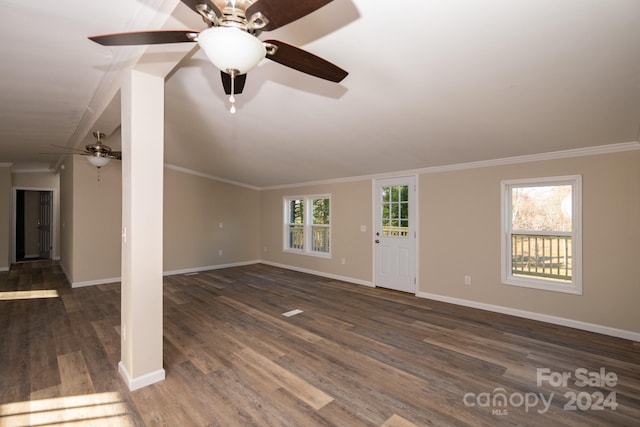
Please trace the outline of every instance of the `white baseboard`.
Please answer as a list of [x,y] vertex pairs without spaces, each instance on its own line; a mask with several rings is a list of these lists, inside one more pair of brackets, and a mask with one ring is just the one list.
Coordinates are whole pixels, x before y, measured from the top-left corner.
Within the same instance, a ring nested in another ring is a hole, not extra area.
[[72,282],[71,285],[72,288],[78,288],[82,287],[98,285],[105,284],[120,282],[122,278],[118,277],[114,277],[116,278],[111,278],[92,280],[88,281],[76,282]]
[[[165,271],[163,272],[163,276],[167,276],[191,273],[212,270],[249,265],[260,263],[260,260],[251,260],[253,261],[248,261],[215,265],[189,268],[177,270]],[[98,279],[94,280],[77,282],[71,282],[72,289],[81,287],[99,285],[121,282],[121,277],[114,277],[112,278]],[[69,279],[68,274],[66,279]]]
[[422,292],[417,292],[415,295],[421,298],[430,299],[447,303],[490,311],[548,323],[602,334],[634,341],[640,342],[640,333],[570,319],[527,311],[462,299]]
[[260,263],[276,267],[290,270],[314,275],[331,279],[338,280],[351,283],[369,287],[375,287],[375,285],[370,281],[352,278],[319,271],[282,264],[261,260]]
[[118,370],[121,376],[122,376],[130,391],[136,390],[164,380],[166,375],[164,369],[160,369],[141,376],[136,378],[132,378],[122,361],[118,362]]
[[183,274],[194,273],[204,271],[221,269],[226,268],[237,267],[251,265],[260,263],[262,261],[256,260],[248,261],[215,265],[206,266],[189,268],[176,270],[172,270],[163,272],[163,276],[169,276]]
[[10,269],[10,267],[0,267],[0,272],[2,272],[9,271]]
[[[174,270],[164,271],[162,276],[168,276],[193,273],[227,268],[244,266],[262,263],[263,264],[314,275],[369,287],[374,287],[374,284],[371,282],[344,276],[336,275],[314,270],[306,269],[298,267],[261,260],[252,260],[240,262],[206,266],[196,267]],[[81,287],[113,283],[122,281],[120,277],[101,279],[79,282],[72,282],[72,287],[77,288]]]
[[[416,292],[417,297],[439,301],[457,305],[480,309],[548,323],[574,328],[630,340],[640,342],[640,333],[565,318],[494,305],[434,294],[422,292]],[[265,261],[264,260],[260,263],[277,267],[301,272],[371,287],[376,287],[372,282],[355,279],[297,267]]]

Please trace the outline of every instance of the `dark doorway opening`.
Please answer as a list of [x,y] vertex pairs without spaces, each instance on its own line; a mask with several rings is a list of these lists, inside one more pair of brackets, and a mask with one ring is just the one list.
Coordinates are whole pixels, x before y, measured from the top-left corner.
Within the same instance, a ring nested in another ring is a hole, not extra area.
[[16,225],[15,234],[16,262],[20,262],[51,259],[52,247],[51,230],[53,201],[52,191],[26,190],[16,190]]

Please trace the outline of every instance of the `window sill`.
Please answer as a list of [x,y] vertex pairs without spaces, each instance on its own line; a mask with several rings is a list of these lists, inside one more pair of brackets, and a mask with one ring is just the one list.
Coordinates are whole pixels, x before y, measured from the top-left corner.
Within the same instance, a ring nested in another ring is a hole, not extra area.
[[315,257],[319,258],[330,259],[332,258],[330,253],[315,252],[299,250],[291,249],[283,249],[283,252],[286,253]]
[[577,295],[582,295],[581,285],[573,282],[557,282],[549,280],[542,280],[524,277],[510,276],[502,279],[502,284],[510,286],[516,286],[548,291],[572,294]]

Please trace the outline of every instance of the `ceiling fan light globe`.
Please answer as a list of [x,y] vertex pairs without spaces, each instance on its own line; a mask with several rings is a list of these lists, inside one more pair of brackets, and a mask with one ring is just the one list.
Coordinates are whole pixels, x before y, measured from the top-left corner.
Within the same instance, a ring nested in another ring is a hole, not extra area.
[[111,159],[109,157],[99,156],[88,156],[87,159],[92,165],[99,168],[105,166],[109,163]]
[[232,27],[212,27],[200,32],[198,39],[198,43],[204,51],[211,62],[219,69],[224,72],[229,73],[229,70],[237,70],[237,74],[244,74],[256,66],[266,55],[266,50],[262,42],[256,37],[242,30]]

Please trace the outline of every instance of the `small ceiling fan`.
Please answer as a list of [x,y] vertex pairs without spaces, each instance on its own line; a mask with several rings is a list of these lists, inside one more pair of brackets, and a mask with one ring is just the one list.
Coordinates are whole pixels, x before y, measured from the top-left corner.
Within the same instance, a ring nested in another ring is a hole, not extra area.
[[92,135],[96,138],[96,142],[91,144],[86,145],[84,150],[51,144],[54,147],[74,151],[69,153],[41,153],[44,154],[78,154],[87,156],[88,161],[93,165],[99,168],[105,166],[113,159],[118,160],[122,160],[122,155],[121,151],[114,151],[108,146],[102,143],[102,139],[105,135],[103,132],[96,131]]
[[89,39],[104,46],[116,46],[196,42],[205,52],[210,60],[221,72],[221,77],[225,93],[230,96],[233,113],[234,94],[241,94],[246,81],[246,73],[257,65],[265,57],[283,65],[316,77],[335,82],[341,82],[348,74],[345,70],[309,52],[278,40],[269,40],[261,41],[258,37],[262,31],[271,31],[290,23],[311,13],[333,0],[227,0],[221,9],[217,4],[223,1],[199,0],[180,0],[188,7],[201,15],[208,28],[200,32],[192,30],[164,30],[140,31],[90,36]]

